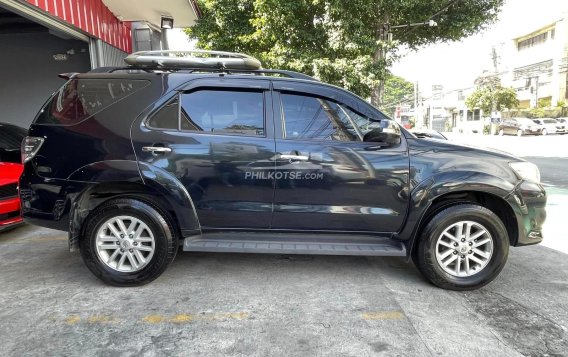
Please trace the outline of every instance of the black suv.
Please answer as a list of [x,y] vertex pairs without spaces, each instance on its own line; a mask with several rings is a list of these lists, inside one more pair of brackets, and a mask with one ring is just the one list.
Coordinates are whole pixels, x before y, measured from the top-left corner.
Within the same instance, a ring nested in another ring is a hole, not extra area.
[[536,165],[504,153],[461,146],[442,140],[417,138],[362,99],[349,92],[293,72],[244,68],[229,69],[225,62],[213,69],[206,66],[194,68],[162,60],[139,65],[65,76],[70,79],[54,93],[36,117],[23,144],[25,168],[19,185],[23,212],[26,222],[69,232],[69,249],[79,249],[86,265],[97,277],[112,285],[132,286],[147,283],[158,277],[173,260],[180,246],[185,251],[411,257],[420,271],[438,287],[460,290],[478,288],[494,280],[505,264],[510,247],[541,243],[546,199]]

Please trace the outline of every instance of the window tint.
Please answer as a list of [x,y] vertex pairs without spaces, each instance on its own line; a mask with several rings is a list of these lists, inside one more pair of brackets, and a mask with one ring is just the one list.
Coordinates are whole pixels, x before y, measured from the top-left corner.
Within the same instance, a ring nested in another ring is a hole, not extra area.
[[347,141],[354,141],[358,140],[357,132],[349,120],[347,111],[336,103],[325,99],[291,94],[281,94],[282,104],[285,125],[286,139],[309,139],[324,140]]
[[177,96],[175,99],[169,102],[165,105],[148,120],[148,126],[154,128],[165,129],[178,130],[178,113],[179,109]]
[[75,124],[87,118],[148,85],[149,81],[142,80],[120,79],[74,79],[69,81],[57,91],[36,119],[36,123],[41,124],[70,125]]
[[263,93],[260,91],[232,91],[210,90],[201,90],[181,95],[182,119],[182,130],[192,130],[216,133],[223,133],[249,135],[264,135],[264,106]]

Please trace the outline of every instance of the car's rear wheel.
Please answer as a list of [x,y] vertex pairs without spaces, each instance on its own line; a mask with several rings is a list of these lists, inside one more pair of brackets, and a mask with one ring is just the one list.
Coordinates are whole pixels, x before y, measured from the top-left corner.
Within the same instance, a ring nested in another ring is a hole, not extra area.
[[504,134],[504,130],[502,129],[500,129],[498,133],[500,135],[498,136],[503,136]]
[[547,135],[548,133],[547,129],[543,129],[542,131],[542,135]]
[[469,203],[452,206],[436,214],[426,226],[422,233],[413,258],[418,269],[434,284],[445,289],[458,290],[469,290],[479,288],[489,283],[498,275],[505,265],[509,250],[508,235],[505,227],[501,220],[491,211],[481,206]]
[[519,137],[523,135],[523,131],[520,129],[518,129],[517,132],[517,136],[519,136]]
[[84,261],[91,272],[100,279],[109,284],[119,286],[134,286],[146,284],[157,278],[173,260],[177,251],[177,239],[168,216],[156,207],[138,200],[128,198],[112,200],[103,204],[92,213],[86,223],[85,233],[80,242],[81,254]]

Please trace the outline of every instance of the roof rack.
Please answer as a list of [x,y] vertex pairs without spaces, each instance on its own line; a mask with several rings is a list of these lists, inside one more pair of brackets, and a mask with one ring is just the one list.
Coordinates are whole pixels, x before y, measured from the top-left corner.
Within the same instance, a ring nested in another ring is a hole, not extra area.
[[123,60],[129,65],[140,67],[163,68],[161,67],[178,68],[196,68],[205,69],[209,68],[218,69],[245,70],[258,70],[262,68],[261,63],[258,59],[244,54],[229,52],[218,51],[196,50],[181,51],[171,50],[160,50],[156,51],[141,51],[130,54]]
[[126,67],[100,67],[88,72],[91,73],[112,73],[116,71],[138,71],[151,72],[155,71],[176,72],[182,71],[191,73],[198,72],[204,72],[224,74],[241,74],[262,75],[279,74],[290,78],[317,81],[319,80],[305,74],[293,71],[268,69],[250,70],[241,70],[239,69],[231,70],[215,68],[187,68],[176,66],[178,67],[162,67],[152,68],[145,66],[128,66]]

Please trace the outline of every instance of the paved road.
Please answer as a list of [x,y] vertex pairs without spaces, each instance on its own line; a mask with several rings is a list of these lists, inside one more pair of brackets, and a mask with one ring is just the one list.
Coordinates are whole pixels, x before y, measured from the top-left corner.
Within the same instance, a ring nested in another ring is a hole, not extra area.
[[373,356],[473,356],[568,355],[568,265],[565,254],[540,246],[512,250],[508,264],[496,282],[478,291],[462,293],[437,289],[424,280],[412,265],[395,258],[206,254],[181,254],[162,277],[150,285],[138,288],[114,288],[103,285],[84,267],[78,254],[68,253],[64,233],[27,226],[0,236],[0,305],[0,356],[76,355],[87,356],[225,355],[234,356]]
[[541,157],[527,156],[523,158],[534,163],[538,166],[541,173],[541,180],[545,185],[562,189],[568,189],[568,157],[564,158],[550,157]]
[[[462,293],[437,289],[423,279],[411,263],[392,258],[182,253],[160,279],[147,286],[136,288],[113,288],[100,283],[84,266],[77,253],[68,253],[65,233],[28,226],[0,235],[0,356],[54,356],[69,355],[92,356],[114,355],[235,356],[457,356],[568,356],[568,250],[564,228],[568,203],[568,192],[563,174],[568,170],[565,160],[540,153],[547,139],[506,137],[487,139],[524,153],[528,142],[538,147],[529,159],[541,167],[543,180],[549,184],[548,220],[545,227],[545,243],[553,249],[543,245],[512,249],[507,266],[495,282],[480,290]],[[496,139],[508,140],[506,145]]]

